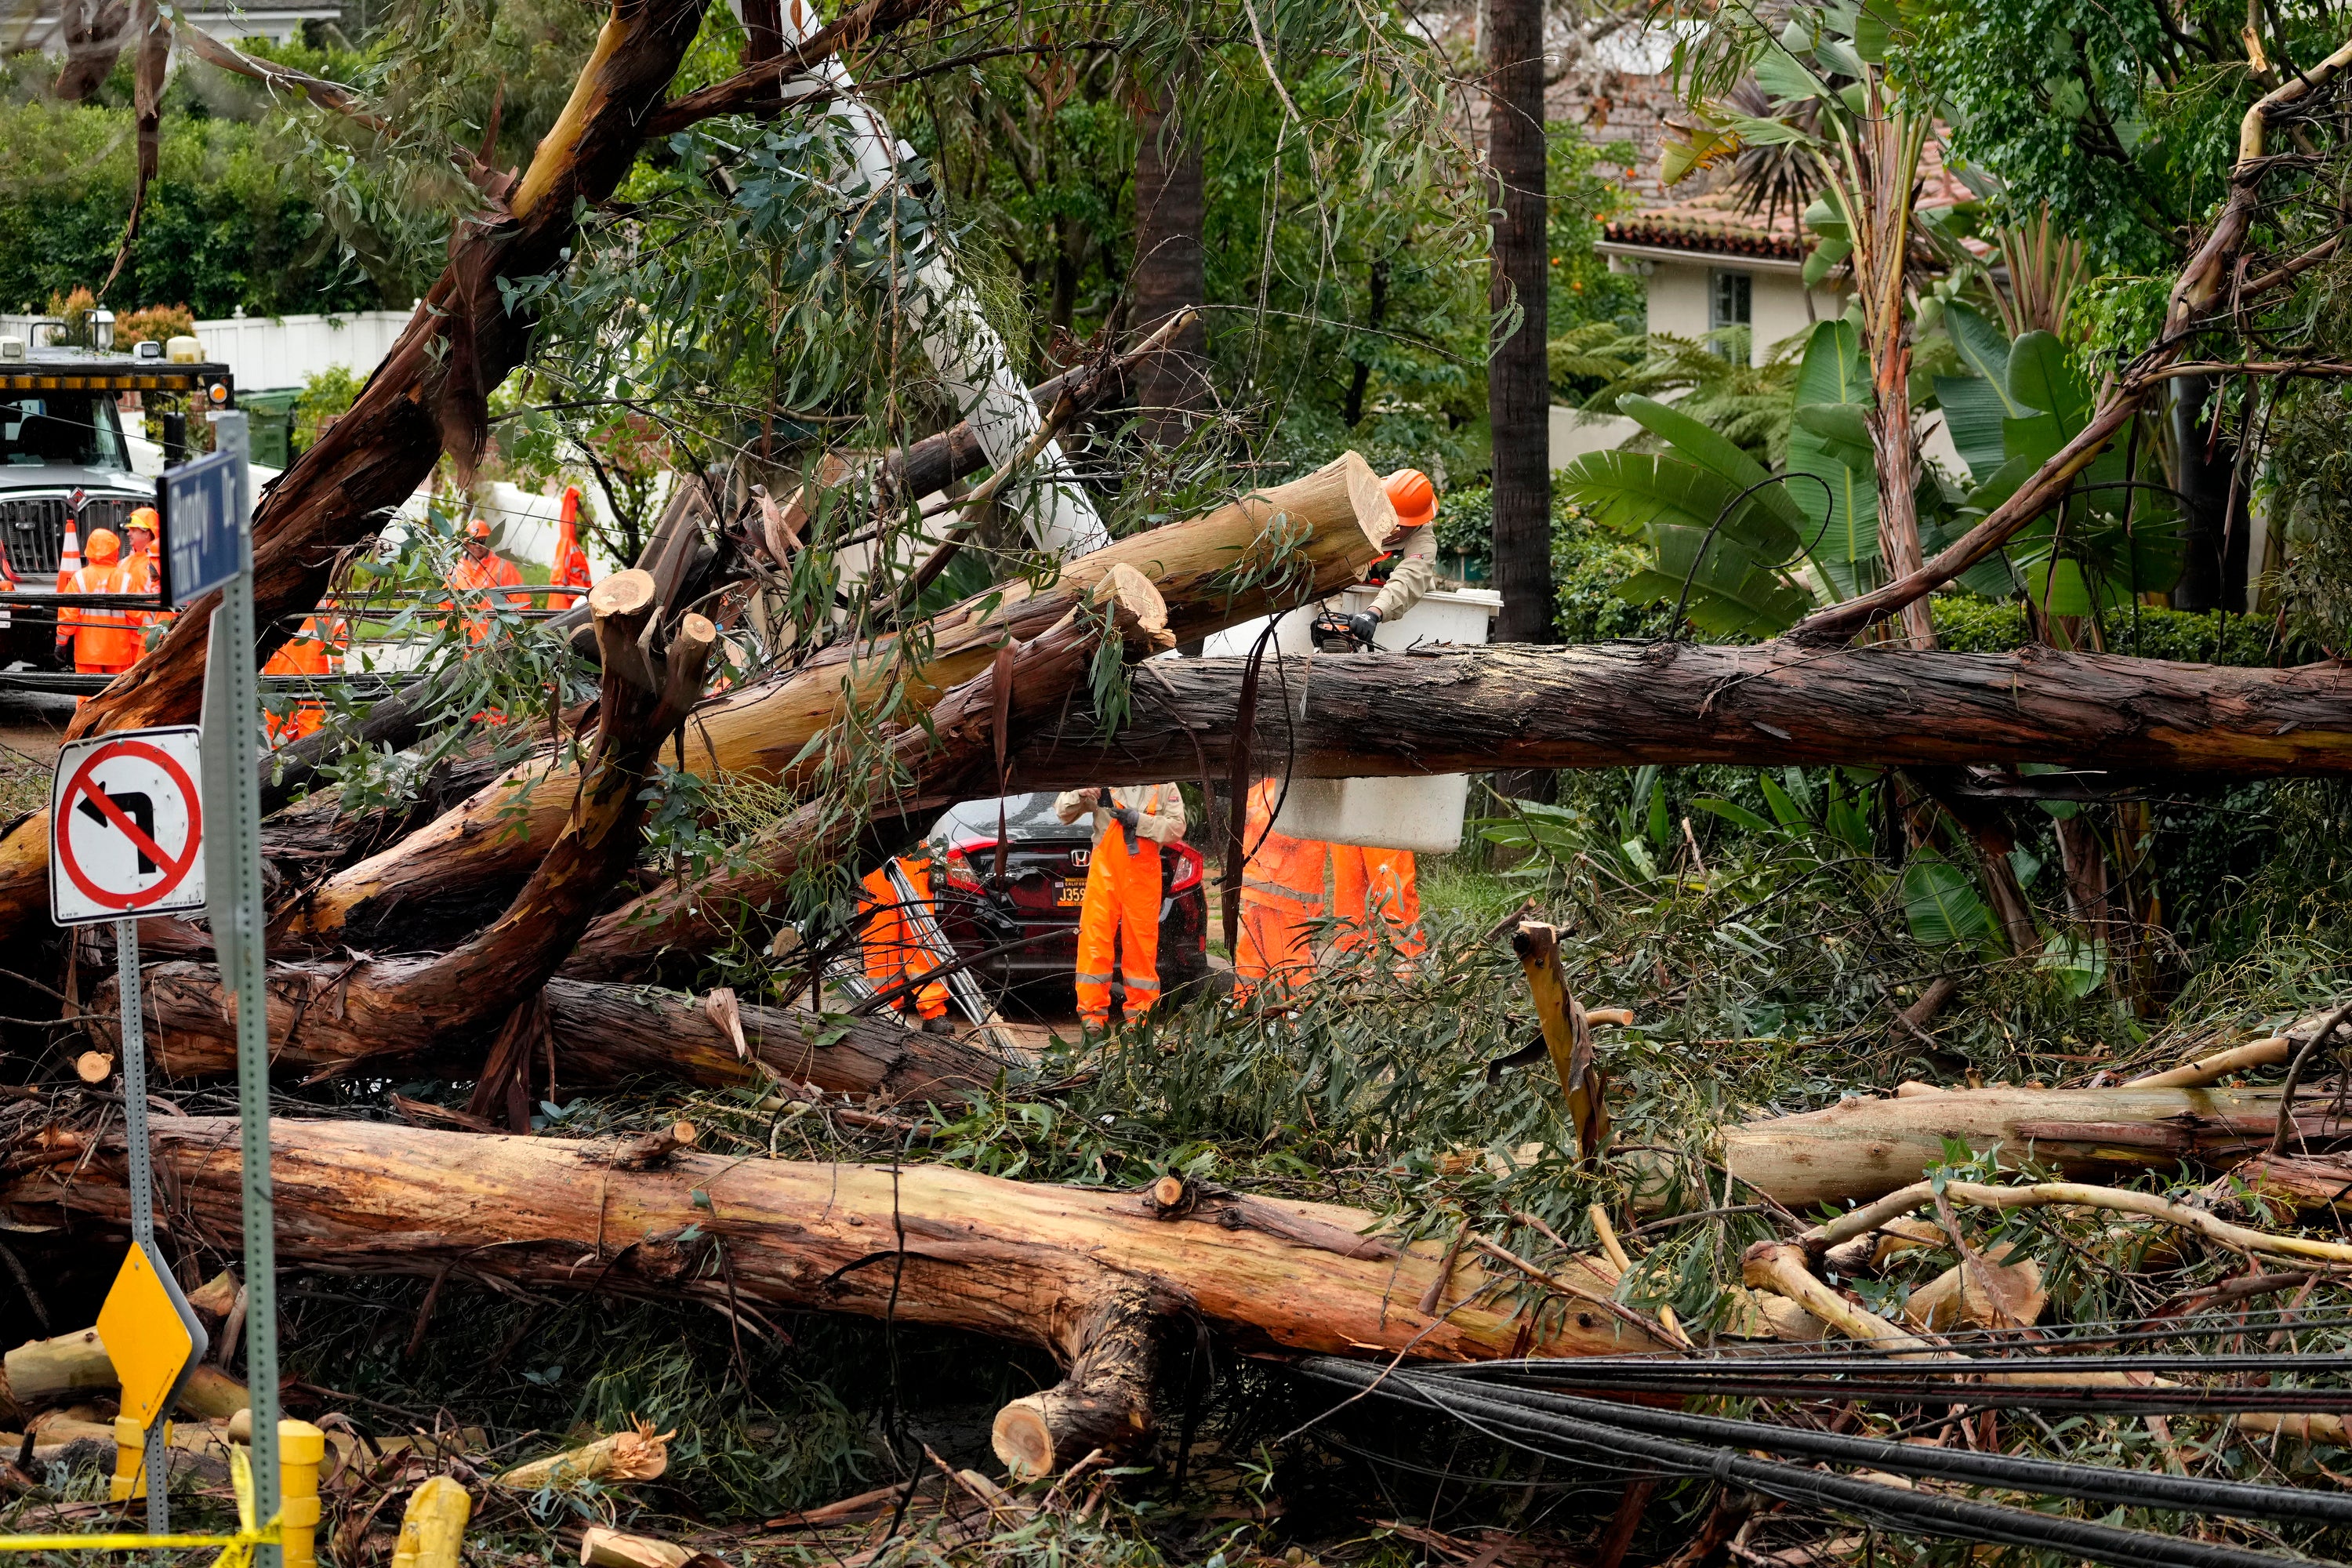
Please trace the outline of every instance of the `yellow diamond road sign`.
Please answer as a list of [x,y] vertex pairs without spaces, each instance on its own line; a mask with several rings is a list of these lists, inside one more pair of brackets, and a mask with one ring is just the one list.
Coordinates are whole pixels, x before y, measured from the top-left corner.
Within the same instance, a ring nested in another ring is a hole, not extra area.
[[120,1413],[147,1426],[167,1411],[180,1381],[205,1352],[206,1335],[174,1279],[160,1268],[147,1248],[134,1242],[98,1317],[97,1329],[121,1383]]

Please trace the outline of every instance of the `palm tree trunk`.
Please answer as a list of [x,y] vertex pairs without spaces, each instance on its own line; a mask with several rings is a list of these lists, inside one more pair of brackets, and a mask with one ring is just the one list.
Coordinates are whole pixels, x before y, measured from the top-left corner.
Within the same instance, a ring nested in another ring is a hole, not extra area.
[[1156,84],[1140,111],[1135,173],[1135,260],[1130,286],[1136,337],[1144,338],[1181,310],[1196,312],[1166,349],[1145,363],[1136,378],[1144,437],[1154,445],[1180,442],[1191,427],[1192,412],[1206,399],[1205,325],[1199,311],[1205,303],[1203,174],[1197,142],[1184,138],[1175,114],[1172,87]]
[[1492,447],[1494,583],[1503,596],[1496,634],[1502,642],[1545,643],[1554,641],[1551,563],[1546,239],[1547,184],[1541,0],[1489,0],[1486,43],[1489,79],[1488,155],[1496,188],[1490,300],[1498,321],[1516,305],[1520,314],[1517,329],[1494,348],[1489,364],[1489,412]]

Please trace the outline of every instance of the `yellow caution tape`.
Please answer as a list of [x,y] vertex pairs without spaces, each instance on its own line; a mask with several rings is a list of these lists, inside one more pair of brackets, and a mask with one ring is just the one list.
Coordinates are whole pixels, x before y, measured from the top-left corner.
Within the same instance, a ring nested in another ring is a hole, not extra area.
[[281,1515],[261,1528],[254,1524],[255,1504],[249,1462],[245,1448],[231,1450],[231,1470],[241,1529],[234,1535],[113,1533],[88,1534],[0,1535],[0,1551],[118,1551],[216,1546],[224,1548],[210,1568],[249,1568],[256,1546],[281,1543]]

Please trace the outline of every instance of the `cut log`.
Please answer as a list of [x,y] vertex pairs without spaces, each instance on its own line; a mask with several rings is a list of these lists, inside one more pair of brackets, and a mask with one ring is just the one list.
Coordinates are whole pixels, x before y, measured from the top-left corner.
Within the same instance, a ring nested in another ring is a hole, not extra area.
[[1015,1479],[1029,1480],[1057,1473],[1098,1450],[1114,1464],[1139,1455],[1156,1430],[1150,1399],[1169,1315],[1179,1304],[1173,1298],[1155,1300],[1151,1289],[1139,1285],[1116,1289],[1092,1314],[1075,1326],[1074,1341],[1059,1348],[1070,1370],[1058,1385],[1012,1402],[1000,1410],[992,1426],[992,1447]]
[[[777,781],[805,763],[803,749],[852,708],[869,704],[896,687],[908,717],[935,703],[946,689],[981,675],[1001,647],[1040,636],[1088,599],[1118,566],[1139,571],[1163,596],[1171,639],[1187,640],[1353,582],[1383,546],[1395,517],[1376,474],[1352,451],[1305,479],[1257,492],[1190,521],[1138,535],[1066,563],[1044,589],[1015,579],[932,618],[917,637],[845,644],[822,650],[788,674],[728,695],[697,710],[684,738],[684,766],[708,778],[734,774]],[[409,839],[339,874],[320,889],[284,928],[287,934],[323,943],[395,903],[438,897],[525,870],[542,854],[574,789],[571,769],[538,759],[519,767]]]
[[698,1138],[698,1131],[691,1121],[679,1121],[670,1125],[628,1139],[609,1156],[614,1168],[631,1171],[646,1171],[663,1165],[679,1150],[692,1147]]
[[[1006,1064],[953,1037],[918,1033],[884,1019],[818,1016],[802,1009],[742,1005],[738,1011],[753,1059],[743,1061],[697,1000],[678,993],[557,979],[544,988],[548,1022],[560,1081],[581,1087],[609,1086],[645,1077],[710,1088],[735,1087],[772,1079],[824,1091],[915,1102],[957,1103],[994,1084]],[[274,1068],[316,1079],[404,1060],[467,1076],[481,1064],[472,1043],[370,1039],[362,1030],[313,1027],[336,1006],[332,970],[282,964],[270,972],[268,1003]],[[221,1016],[216,970],[211,964],[178,962],[148,967],[142,976],[152,1025],[150,1057],[168,1077],[189,1079],[232,1074],[236,1067],[234,1026]],[[112,1028],[111,994],[93,1000],[90,1027]]]
[[[0,1381],[0,1419],[16,1419],[36,1411],[114,1393],[120,1387],[117,1373],[95,1328],[21,1344],[6,1353]],[[247,1405],[246,1386],[214,1366],[198,1366],[182,1387],[175,1406],[182,1413],[204,1418],[224,1419]]]
[[[1736,1179],[1793,1210],[1838,1200],[1875,1198],[1914,1183],[1945,1160],[1946,1140],[1957,1140],[1974,1151],[1997,1153],[2004,1168],[2014,1168],[2028,1157],[2072,1175],[2173,1167],[2185,1160],[2225,1167],[2269,1145],[2282,1098],[2277,1089],[2122,1089],[2042,1090],[2006,1088],[1908,1094],[1888,1099],[1853,1100],[1822,1110],[1727,1127],[1722,1133],[1725,1161]],[[2317,1096],[2298,1103],[2295,1125],[2304,1137],[2326,1143],[2352,1131],[2352,1115],[2338,1116]]]
[[[965,1329],[1065,1353],[1104,1309],[1138,1287],[1244,1350],[1459,1360],[1645,1352],[1670,1348],[1601,1309],[1573,1300],[1513,1312],[1492,1275],[1433,1318],[1413,1308],[1440,1265],[1437,1247],[1399,1246],[1371,1234],[1376,1218],[1361,1210],[1237,1194],[1164,1218],[1149,1193],[1023,1184],[940,1166],[859,1166],[681,1152],[667,1170],[629,1173],[603,1163],[596,1144],[548,1138],[435,1131],[380,1122],[276,1121],[270,1131],[279,1255],[283,1265],[357,1273],[452,1276],[532,1292],[580,1291],[707,1305],[717,1310],[817,1310]],[[238,1145],[233,1119],[159,1119],[152,1132],[158,1177],[175,1196],[166,1223],[226,1249],[236,1247],[241,1223]],[[0,1208],[24,1221],[57,1223],[60,1211],[128,1223],[122,1140],[48,1127],[37,1141],[61,1162],[18,1173],[0,1191]]]
[[[2238,668],[2032,648],[2002,656],[1877,647],[1843,651],[1701,645],[1609,643],[1546,650],[1515,646],[1320,656],[1283,661],[1292,701],[1280,715],[1259,714],[1257,752],[1303,777],[1406,776],[1524,768],[1590,769],[1707,763],[1907,765],[2045,763],[2096,772],[2242,777],[2352,773],[2352,664],[2326,663],[2284,669]],[[1246,659],[1169,659],[1134,686],[1129,719],[1105,742],[1097,716],[1079,710],[1032,734],[1013,759],[1015,781],[1027,789],[1161,780],[1226,772]],[[1283,690],[1269,659],[1261,689]]]

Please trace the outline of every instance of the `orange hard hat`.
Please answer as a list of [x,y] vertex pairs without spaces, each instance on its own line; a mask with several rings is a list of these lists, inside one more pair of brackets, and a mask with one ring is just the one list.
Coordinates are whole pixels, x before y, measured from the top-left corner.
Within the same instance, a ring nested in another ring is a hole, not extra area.
[[110,530],[100,528],[91,531],[83,546],[85,556],[96,564],[110,564],[118,559],[121,542],[117,535]]
[[467,537],[488,542],[491,535],[491,528],[486,520],[478,517],[468,521],[466,530]]
[[1415,468],[1404,468],[1386,476],[1382,484],[1395,511],[1399,526],[1408,528],[1422,526],[1433,519],[1436,510],[1436,496],[1433,485],[1426,474]]

